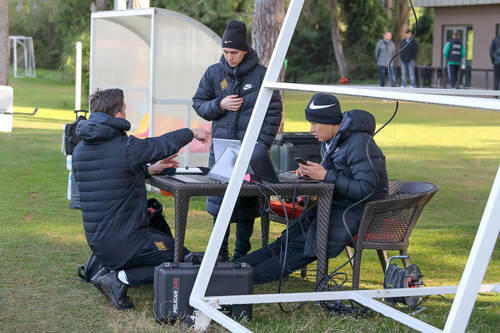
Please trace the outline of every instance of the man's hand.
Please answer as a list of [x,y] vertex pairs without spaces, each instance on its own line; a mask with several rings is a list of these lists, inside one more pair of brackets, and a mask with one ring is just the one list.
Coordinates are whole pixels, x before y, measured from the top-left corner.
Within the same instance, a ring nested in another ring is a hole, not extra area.
[[194,138],[199,141],[203,143],[206,143],[208,140],[210,136],[210,133],[204,129],[202,128],[194,128],[190,130],[192,130]]
[[238,111],[241,106],[243,102],[243,98],[239,97],[237,96],[239,95],[230,95],[225,97],[225,98],[221,100],[220,105],[221,109],[225,110],[234,111]]
[[324,180],[325,177],[327,172],[326,171],[320,164],[314,162],[308,161],[307,160],[307,165],[301,164],[299,164],[299,168],[296,170],[296,174],[300,177],[308,176],[310,178],[314,180]]
[[164,169],[169,168],[176,168],[180,165],[179,164],[175,159],[177,156],[177,154],[174,154],[174,155],[159,161],[152,165],[148,166],[148,174],[153,175],[161,173]]

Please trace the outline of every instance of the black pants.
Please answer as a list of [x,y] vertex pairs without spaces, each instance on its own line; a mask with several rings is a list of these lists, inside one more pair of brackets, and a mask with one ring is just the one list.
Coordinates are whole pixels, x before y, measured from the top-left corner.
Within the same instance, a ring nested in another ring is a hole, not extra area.
[[460,65],[454,64],[448,64],[448,74],[450,86],[452,88],[456,88],[457,86],[458,74],[459,68],[460,70]]
[[494,64],[494,90],[500,90],[500,64],[496,64],[495,66]]
[[[236,233],[235,250],[234,257],[240,257],[246,255],[250,251],[251,247],[250,239],[253,233],[254,224],[254,220],[255,219],[251,218],[246,220],[239,220],[236,224]],[[222,243],[221,248],[221,252],[228,252],[228,243],[230,232],[230,224],[229,224]],[[214,217],[214,222],[215,224],[216,217]]]
[[[122,267],[121,267],[126,273],[128,281],[131,286],[147,283],[152,283],[154,275],[154,268],[159,265],[165,262],[174,262],[174,239],[168,235],[160,231],[150,227],[151,234],[150,239],[144,244],[143,248]],[[188,254],[190,251],[184,248],[184,255]]]
[[[286,240],[286,229],[282,234],[275,242],[248,255],[240,258],[234,261],[247,263],[253,267],[254,271],[254,284],[259,284],[279,280],[283,269],[283,278],[304,266],[316,260],[316,256],[304,256],[304,250],[307,240],[307,231],[309,227],[316,223],[316,207],[302,213],[300,217],[288,228],[288,242]],[[342,211],[337,211],[333,210],[331,215],[328,245],[328,257],[333,258],[343,251],[350,239],[342,221]],[[285,246],[287,243],[286,254],[285,259]]]

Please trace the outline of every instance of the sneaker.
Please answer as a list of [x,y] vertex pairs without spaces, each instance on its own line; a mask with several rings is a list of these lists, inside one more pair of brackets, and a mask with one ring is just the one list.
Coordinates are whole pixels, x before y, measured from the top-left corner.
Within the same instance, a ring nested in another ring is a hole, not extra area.
[[104,276],[101,276],[98,280],[98,284],[105,294],[115,307],[116,309],[121,310],[133,308],[135,306],[128,300],[127,293],[128,286],[121,282],[118,278],[118,271],[112,271]]
[[107,268],[103,267],[90,279],[90,281],[105,297],[106,295],[106,294],[99,284],[98,281],[99,278],[109,273],[110,272]]

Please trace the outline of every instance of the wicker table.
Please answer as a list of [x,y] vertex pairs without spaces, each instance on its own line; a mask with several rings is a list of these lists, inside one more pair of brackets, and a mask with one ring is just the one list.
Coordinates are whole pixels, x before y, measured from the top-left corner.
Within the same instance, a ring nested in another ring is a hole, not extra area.
[[[175,203],[175,238],[174,261],[179,263],[183,258],[183,250],[187,221],[189,202],[190,197],[195,196],[209,196],[216,195],[223,196],[227,187],[227,183],[186,183],[178,181],[167,176],[153,176],[147,181],[152,185],[158,188],[169,192],[174,195]],[[283,196],[293,196],[295,190],[295,195],[318,195],[317,243],[316,241],[318,258],[317,267],[317,279],[327,273],[328,265],[327,250],[328,232],[331,203],[334,187],[334,185],[322,182],[315,183],[309,182],[305,182],[298,185],[294,183],[265,184],[278,193]],[[271,191],[252,183],[243,182],[239,196],[259,196],[262,200],[261,191],[269,195],[274,195]],[[269,219],[267,214],[263,214],[261,217],[262,224],[263,246],[267,245],[267,237],[263,236],[268,234],[269,226]]]

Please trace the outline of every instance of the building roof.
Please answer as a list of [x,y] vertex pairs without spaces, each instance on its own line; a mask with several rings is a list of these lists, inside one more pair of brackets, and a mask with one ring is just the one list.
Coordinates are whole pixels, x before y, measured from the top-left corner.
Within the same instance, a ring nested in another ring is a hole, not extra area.
[[441,7],[462,6],[486,5],[496,4],[500,4],[500,0],[414,0],[415,6],[424,7]]

